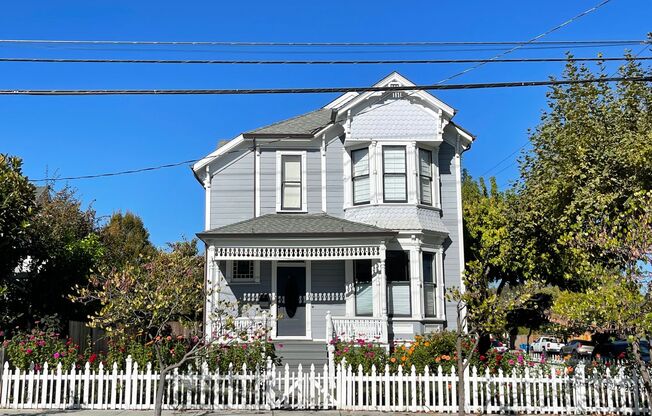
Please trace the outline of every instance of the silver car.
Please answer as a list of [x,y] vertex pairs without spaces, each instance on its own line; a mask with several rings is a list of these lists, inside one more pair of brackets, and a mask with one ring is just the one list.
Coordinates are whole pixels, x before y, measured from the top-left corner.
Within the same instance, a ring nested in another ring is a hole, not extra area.
[[561,355],[571,355],[590,356],[593,352],[595,346],[595,342],[584,340],[576,339],[570,341],[565,345],[561,348]]

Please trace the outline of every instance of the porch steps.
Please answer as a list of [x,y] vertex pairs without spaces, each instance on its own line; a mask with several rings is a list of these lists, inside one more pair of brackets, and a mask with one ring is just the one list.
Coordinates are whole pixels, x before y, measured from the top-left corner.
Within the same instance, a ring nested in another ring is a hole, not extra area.
[[315,369],[322,369],[327,362],[327,352],[326,343],[322,341],[318,342],[312,341],[285,340],[287,341],[274,341],[276,353],[281,359],[282,366],[288,363],[291,370],[296,370],[300,363],[305,371],[309,370],[311,364],[315,364]]

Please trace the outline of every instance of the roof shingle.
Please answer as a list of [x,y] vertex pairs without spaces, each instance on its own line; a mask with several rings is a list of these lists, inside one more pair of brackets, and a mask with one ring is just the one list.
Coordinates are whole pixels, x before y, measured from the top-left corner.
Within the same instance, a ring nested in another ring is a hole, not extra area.
[[298,137],[304,137],[311,138],[321,130],[333,122],[332,118],[333,110],[331,109],[323,108],[281,121],[243,133],[243,136],[247,138],[260,137],[275,137],[279,136]]
[[281,235],[348,234],[381,235],[390,235],[397,234],[393,231],[357,222],[350,221],[325,214],[269,214],[206,231],[198,234],[200,237],[223,236],[266,235],[272,234]]

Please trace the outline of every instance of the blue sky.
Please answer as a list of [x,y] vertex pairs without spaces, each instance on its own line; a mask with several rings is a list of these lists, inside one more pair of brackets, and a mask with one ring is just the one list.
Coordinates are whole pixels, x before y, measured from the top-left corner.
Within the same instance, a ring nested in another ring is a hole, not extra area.
[[[446,40],[455,41],[501,41],[530,39],[596,4],[598,0],[531,2],[485,1],[444,2],[424,1],[401,2],[303,1],[220,2],[124,1],[62,1],[52,2],[24,0],[4,3],[0,8],[0,39],[69,39],[321,42],[360,42]],[[260,96],[0,97],[0,152],[18,155],[24,159],[24,172],[31,178],[83,175],[144,167],[202,157],[214,149],[218,141],[232,138],[241,132],[323,106],[336,95]],[[0,63],[0,89],[233,88],[340,86],[367,86],[395,69],[416,83],[433,83],[467,67],[463,65],[287,66],[104,65]],[[102,217],[119,210],[135,212],[143,218],[156,245],[194,235],[203,227],[203,193],[188,166],[134,175],[71,182],[85,203],[91,203]],[[546,104],[545,87],[501,90],[443,91],[435,95],[458,110],[455,120],[478,136],[472,150],[465,155],[464,163],[473,175],[494,174],[503,187],[517,176],[516,154],[495,165],[527,142],[527,130],[536,125]],[[544,38],[549,40],[642,39],[651,29],[652,3],[648,0],[613,0],[601,9]],[[105,47],[33,47],[0,45],[0,56],[221,59],[224,51],[202,47],[193,49]],[[560,74],[563,64],[488,64],[455,80],[459,82],[538,80]],[[410,58],[492,57],[499,51],[403,53],[296,54],[274,53],[253,55],[242,47],[227,56],[237,58]],[[607,56],[623,55],[622,47],[575,49],[576,56],[594,56],[601,50]],[[542,51],[518,51],[509,57],[563,56],[564,50],[554,49]]]

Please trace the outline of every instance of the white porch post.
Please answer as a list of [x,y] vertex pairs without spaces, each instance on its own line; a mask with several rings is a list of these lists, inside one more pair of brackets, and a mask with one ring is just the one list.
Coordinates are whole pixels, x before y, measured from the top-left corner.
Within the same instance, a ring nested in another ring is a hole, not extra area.
[[216,288],[217,284],[216,279],[216,267],[214,258],[215,256],[215,247],[212,245],[208,247],[206,255],[206,279],[205,286],[206,292],[204,314],[204,335],[207,340],[211,340],[213,337],[213,327],[212,316],[213,306],[216,302]]
[[423,286],[422,279],[421,254],[422,254],[420,242],[413,237],[414,244],[410,250],[410,273],[411,301],[412,319],[423,320],[423,299],[422,290]]
[[345,264],[345,313],[347,317],[355,316],[355,286],[353,276],[353,260],[344,260]]
[[374,316],[386,317],[388,316],[387,293],[387,284],[385,267],[386,253],[386,246],[384,242],[380,246],[380,257],[378,265],[379,271],[379,290],[374,294],[374,298],[378,300],[378,309],[379,313],[378,315],[374,314]]

